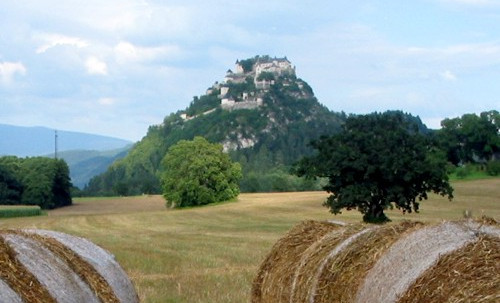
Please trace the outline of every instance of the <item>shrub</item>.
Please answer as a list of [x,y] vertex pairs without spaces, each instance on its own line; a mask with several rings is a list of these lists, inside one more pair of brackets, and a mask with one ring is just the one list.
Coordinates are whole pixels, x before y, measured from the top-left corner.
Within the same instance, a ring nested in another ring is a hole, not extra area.
[[471,168],[467,165],[462,165],[464,166],[457,167],[455,171],[456,177],[459,179],[463,179],[470,175],[471,173]]
[[490,160],[487,164],[486,169],[487,173],[492,176],[496,176],[500,174],[500,160]]

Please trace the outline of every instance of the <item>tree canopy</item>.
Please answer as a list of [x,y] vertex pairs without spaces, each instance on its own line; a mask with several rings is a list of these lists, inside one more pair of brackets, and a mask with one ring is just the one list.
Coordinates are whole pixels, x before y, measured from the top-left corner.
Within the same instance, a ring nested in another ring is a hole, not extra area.
[[229,200],[235,197],[239,194],[239,188],[238,183],[241,177],[241,166],[237,163],[233,163],[228,155],[223,152],[222,144],[212,144],[202,137],[195,137],[192,141],[182,140],[169,148],[167,153],[162,161],[163,171],[162,177],[163,193],[169,207],[180,207],[201,205]]
[[447,153],[448,159],[454,164],[462,164],[472,162],[483,162],[493,159],[494,155],[500,152],[500,138],[499,134],[500,126],[500,114],[495,109],[487,112],[482,112],[479,116],[475,114],[465,114],[460,117],[444,119],[441,123],[442,129],[438,131],[438,138],[442,147]]
[[430,144],[430,140],[419,132],[417,123],[410,122],[402,112],[387,112],[348,117],[340,133],[314,141],[312,145],[317,153],[303,159],[296,164],[296,173],[300,176],[328,178],[328,184],[323,188],[331,194],[324,204],[335,214],[341,213],[342,209],[357,209],[364,215],[363,220],[367,222],[384,222],[389,220],[384,213],[386,209],[395,207],[405,212],[419,211],[419,201],[427,199],[427,192],[434,192],[452,198],[452,189],[448,182],[446,170],[446,160],[442,152]]
[[38,205],[44,209],[50,209],[63,206],[70,205],[72,202],[70,191],[72,186],[69,174],[68,166],[64,160],[41,157],[19,158],[12,156],[0,157],[0,204],[15,204]]

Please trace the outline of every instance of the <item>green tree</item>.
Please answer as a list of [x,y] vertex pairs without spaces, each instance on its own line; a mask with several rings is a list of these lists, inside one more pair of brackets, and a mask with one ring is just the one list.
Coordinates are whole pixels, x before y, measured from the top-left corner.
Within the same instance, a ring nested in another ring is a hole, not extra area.
[[53,160],[53,169],[52,192],[52,199],[55,207],[67,206],[72,204],[71,191],[72,185],[71,180],[69,174],[69,168],[66,162],[61,159]]
[[22,196],[22,204],[37,205],[44,209],[51,209],[64,206],[71,205],[72,201],[70,191],[72,186],[69,175],[69,168],[64,160],[57,160],[44,157],[34,157],[21,160],[21,166],[20,173],[25,189]]
[[20,204],[21,200],[21,196],[23,191],[23,186],[8,169],[0,165],[0,204],[7,205]]
[[419,201],[427,198],[427,193],[431,191],[452,198],[452,189],[448,182],[445,156],[437,149],[432,147],[428,139],[418,132],[417,125],[408,121],[402,113],[388,112],[349,117],[343,127],[343,131],[330,137],[323,137],[311,144],[317,151],[315,155],[303,158],[297,165],[296,172],[299,176],[318,177],[328,177],[328,184],[323,188],[331,193],[324,205],[330,208],[331,213],[338,214],[343,209],[357,209],[364,215],[363,220],[372,223],[389,221],[383,210],[394,207],[406,212],[419,211]]
[[494,155],[500,152],[500,137],[499,133],[500,127],[500,115],[498,111],[492,110],[493,111],[483,112],[478,116],[475,114],[465,114],[458,118],[444,119],[441,123],[442,128],[438,132],[438,139],[442,148],[446,151],[449,161],[455,164],[463,164],[473,162],[483,162],[493,159]]
[[257,78],[258,81],[264,81],[262,80],[270,81],[275,80],[275,75],[271,72],[261,72]]
[[192,141],[182,140],[170,148],[162,161],[163,171],[162,176],[163,194],[167,201],[167,207],[180,207],[201,205],[228,200],[236,197],[239,193],[238,181],[241,179],[241,166],[237,163],[233,163],[228,155],[223,152],[222,145],[210,143],[202,137],[195,137]]
[[58,160],[42,157],[18,158],[14,156],[9,156],[5,157],[0,157],[0,196],[0,200],[4,199],[19,204],[38,205],[45,210],[72,204],[71,191],[72,186],[69,174],[69,169],[67,163],[63,160]]

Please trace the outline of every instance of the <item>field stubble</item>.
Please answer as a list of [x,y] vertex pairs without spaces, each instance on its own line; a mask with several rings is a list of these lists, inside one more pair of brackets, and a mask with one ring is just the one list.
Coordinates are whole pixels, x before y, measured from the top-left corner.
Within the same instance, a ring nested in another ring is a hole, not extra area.
[[[84,237],[110,251],[133,280],[142,302],[249,302],[252,282],[260,264],[275,242],[293,226],[304,220],[322,220],[331,219],[349,222],[361,222],[361,215],[353,211],[334,216],[321,204],[328,195],[323,192],[298,192],[300,193],[240,194],[238,201],[211,206],[181,210],[167,210],[162,196],[147,196],[120,198],[75,199],[73,206],[50,211],[48,216],[0,220],[0,228],[37,228],[50,229]],[[453,182],[455,199],[451,202],[441,196],[431,195],[429,200],[422,202],[420,214],[403,214],[397,210],[388,210],[388,216],[395,222],[407,219],[433,222],[460,219],[466,209],[475,217],[486,215],[500,221],[500,178],[477,181]]]

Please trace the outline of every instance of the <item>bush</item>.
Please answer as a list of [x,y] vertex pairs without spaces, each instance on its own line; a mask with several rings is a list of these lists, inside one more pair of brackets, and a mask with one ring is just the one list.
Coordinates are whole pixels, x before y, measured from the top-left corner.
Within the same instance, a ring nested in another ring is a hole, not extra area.
[[486,172],[489,174],[487,175],[496,176],[500,174],[500,160],[490,160],[487,164],[486,168]]
[[162,162],[163,168],[162,180],[163,186],[163,194],[167,201],[167,207],[181,207],[202,205],[212,203],[226,201],[235,198],[240,193],[238,183],[241,178],[241,166],[237,163],[233,163],[228,155],[224,153],[222,145],[209,143],[204,137],[195,137],[192,141],[182,140],[170,147]]
[[464,166],[457,167],[455,171],[456,177],[459,179],[463,179],[470,175],[471,173],[471,168],[467,165],[462,165]]

